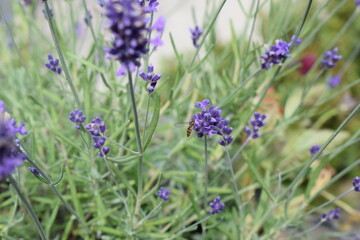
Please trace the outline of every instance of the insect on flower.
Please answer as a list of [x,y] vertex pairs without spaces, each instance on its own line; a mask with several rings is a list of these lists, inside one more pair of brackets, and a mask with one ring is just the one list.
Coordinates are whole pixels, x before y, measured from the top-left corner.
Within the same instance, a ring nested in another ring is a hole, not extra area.
[[180,127],[187,124],[188,125],[186,133],[187,133],[187,137],[189,137],[191,134],[194,127],[195,121],[194,119],[189,120],[191,121],[185,122],[179,122],[175,123],[175,127]]

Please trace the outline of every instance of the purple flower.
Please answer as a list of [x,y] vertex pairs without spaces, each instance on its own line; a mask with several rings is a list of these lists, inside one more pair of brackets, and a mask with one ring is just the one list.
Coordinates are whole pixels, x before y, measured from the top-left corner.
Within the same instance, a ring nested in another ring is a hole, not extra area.
[[8,110],[5,106],[4,102],[1,100],[0,101],[0,114],[3,112]]
[[296,36],[293,36],[291,42],[287,43],[281,39],[279,39],[275,41],[275,45],[273,45],[268,49],[266,50],[265,54],[260,57],[261,67],[262,69],[267,70],[273,66],[277,64],[281,65],[284,60],[290,57],[289,51],[293,41],[295,42],[295,46],[301,43],[301,39],[298,38],[294,41],[295,37]]
[[158,196],[165,201],[169,200],[170,191],[171,190],[163,187],[159,187],[161,188],[158,191]]
[[105,131],[106,130],[106,126],[104,122],[104,121],[100,120],[102,119],[98,117],[91,121],[91,123],[88,123],[85,127],[85,128],[90,134],[94,136],[98,136],[102,135]]
[[201,109],[202,111],[192,116],[192,118],[194,121],[194,130],[196,131],[199,138],[203,137],[205,135],[211,137],[215,134],[223,136],[223,139],[218,142],[224,146],[229,144],[232,142],[233,138],[228,135],[232,132],[232,128],[228,127],[229,121],[223,119],[221,115],[222,111],[217,107],[213,106],[209,106],[211,102],[207,99],[196,103],[195,107]]
[[40,175],[40,174],[37,169],[31,167],[27,167],[29,168],[27,169],[35,175]]
[[355,178],[354,176],[353,183],[354,191],[360,192],[360,177],[356,176]]
[[355,5],[356,7],[360,7],[360,0],[355,0]]
[[154,47],[158,47],[163,45],[163,42],[161,38],[165,27],[165,17],[163,16],[159,16],[158,18],[152,26],[150,30],[153,31],[154,29],[157,33],[155,37],[149,40],[149,41]]
[[321,148],[321,146],[319,145],[316,145],[312,146],[309,150],[312,156],[316,154]]
[[341,80],[340,76],[338,75],[334,75],[336,76],[333,76],[329,78],[328,79],[327,83],[328,83],[329,88],[334,88],[338,86],[340,84]]
[[211,202],[210,203],[209,205],[212,209],[208,212],[211,214],[217,214],[221,212],[225,206],[225,204],[223,203],[221,203],[221,199],[219,196],[217,197]]
[[20,143],[15,139],[17,134],[25,135],[27,132],[24,123],[22,123],[18,126],[16,126],[16,120],[12,119],[8,120],[8,119],[3,112],[7,110],[4,105],[3,101],[0,100],[0,180],[7,175],[11,174],[15,169],[16,166],[21,165],[24,159],[25,159],[25,155],[17,150],[16,146]]
[[[93,137],[94,142],[93,147],[100,150],[98,153],[98,156],[103,157],[109,153],[110,149],[110,147],[106,146],[107,147],[103,147],[105,143],[106,139],[103,135],[106,129],[106,125],[105,125],[104,121],[100,120],[102,119],[98,117],[94,119],[90,123],[85,126],[85,128]],[[101,136],[100,138],[98,137]]]
[[[150,13],[157,12],[157,6],[160,4],[156,1],[158,0],[139,0],[138,3],[141,7],[143,7],[146,13]],[[148,4],[146,7],[146,2],[148,2]]]
[[89,13],[85,16],[84,20],[85,24],[89,26],[89,20],[90,22],[93,17],[90,11],[87,12]]
[[143,80],[148,82],[151,85],[148,88],[148,92],[151,93],[153,92],[157,84],[157,82],[161,77],[163,75],[159,74],[154,74],[154,69],[153,65],[149,64],[148,67],[148,72],[147,74],[141,71],[139,71],[139,75]]
[[[44,9],[42,9],[42,12],[45,18],[48,19],[47,16],[46,10]],[[53,9],[49,9],[50,15],[52,19],[53,16]]]
[[82,123],[86,120],[86,116],[84,116],[82,111],[77,109],[75,111],[71,112],[70,111],[69,120],[71,121],[75,123],[76,123],[76,128],[79,129],[81,128],[81,123]]
[[250,119],[250,121],[251,127],[247,126],[245,128],[245,132],[246,132],[248,136],[250,136],[254,139],[258,138],[263,134],[259,133],[259,129],[265,125],[267,123],[263,120],[265,120],[267,116],[264,113],[263,115],[257,112],[255,112],[254,115],[254,117]]
[[61,67],[58,67],[59,63],[59,59],[54,60],[52,55],[48,55],[48,58],[49,62],[44,64],[47,68],[54,72],[55,72],[59,75],[60,75],[62,70]]
[[323,213],[321,218],[324,222],[325,220],[327,221],[331,221],[332,219],[336,219],[340,218],[339,211],[340,213],[340,209],[338,208],[333,209],[335,210],[331,210],[327,213]]
[[199,47],[198,43],[197,42],[200,37],[203,33],[203,31],[197,24],[194,29],[190,29],[191,34],[191,38],[194,46],[197,48]]
[[108,54],[109,58],[120,61],[121,65],[116,75],[125,75],[128,69],[133,72],[136,67],[140,67],[140,58],[148,52],[147,43],[150,41],[146,38],[149,31],[147,24],[149,20],[146,16],[146,12],[136,1],[130,0],[121,0],[117,1],[113,0],[108,0],[106,6],[106,15],[109,20],[110,29],[114,36],[111,47],[107,47],[104,49]]
[[342,57],[341,55],[337,55],[338,51],[338,48],[335,48],[331,51],[326,51],[324,54],[324,58],[321,62],[321,66],[322,66],[329,69],[335,67],[335,63],[341,59]]

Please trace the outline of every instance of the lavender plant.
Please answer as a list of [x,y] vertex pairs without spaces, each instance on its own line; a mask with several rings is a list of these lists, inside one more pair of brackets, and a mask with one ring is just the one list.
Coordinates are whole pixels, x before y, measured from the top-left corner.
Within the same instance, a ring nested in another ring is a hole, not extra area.
[[[147,0],[67,1],[18,1],[0,2],[0,46],[1,52],[0,87],[0,239],[259,239],[301,238],[315,239],[320,228],[325,237],[354,238],[359,232],[349,219],[356,217],[358,194],[360,190],[358,146],[360,136],[358,114],[359,74],[358,70],[360,47],[357,41],[359,8],[358,0],[335,1],[210,1],[177,4],[173,1]],[[222,21],[223,16],[230,16],[229,9],[237,16],[232,21]],[[345,232],[337,226],[337,222],[345,223],[351,230]],[[173,128],[175,122],[185,122],[184,128]],[[83,26],[82,31],[76,31],[76,26]],[[25,121],[17,124],[13,118]]]

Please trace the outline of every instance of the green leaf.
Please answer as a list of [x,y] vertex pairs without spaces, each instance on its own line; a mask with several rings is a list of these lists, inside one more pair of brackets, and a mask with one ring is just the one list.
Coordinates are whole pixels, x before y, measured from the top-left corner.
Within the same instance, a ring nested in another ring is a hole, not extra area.
[[60,176],[53,182],[53,185],[56,185],[62,181],[64,176],[64,163],[61,168]]
[[145,150],[150,142],[154,133],[155,130],[158,123],[160,112],[160,97],[157,92],[153,92],[155,93],[151,94],[151,98],[155,104],[154,110],[151,121],[149,125],[145,136],[144,149]]
[[128,155],[116,158],[110,157],[106,158],[109,160],[115,163],[120,164],[126,164],[131,162],[139,157],[139,155],[135,154],[137,155]]

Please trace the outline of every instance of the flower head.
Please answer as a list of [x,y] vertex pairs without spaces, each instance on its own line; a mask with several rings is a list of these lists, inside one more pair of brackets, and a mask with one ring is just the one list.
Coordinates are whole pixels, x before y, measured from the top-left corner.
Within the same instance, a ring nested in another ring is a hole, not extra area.
[[247,126],[245,128],[245,132],[246,132],[248,136],[250,136],[254,139],[255,139],[261,136],[263,134],[259,133],[260,128],[264,126],[266,124],[265,120],[267,116],[265,114],[261,114],[257,112],[255,112],[254,115],[254,117],[250,119],[250,121],[251,127]]
[[354,176],[353,183],[354,191],[360,192],[360,177],[356,176],[355,178]]
[[79,110],[77,109],[72,112],[70,112],[69,119],[71,121],[75,123],[76,123],[76,128],[79,129],[80,129],[81,122],[82,124],[86,119],[86,117],[81,110]]
[[128,69],[133,72],[136,67],[140,67],[140,58],[145,55],[148,51],[147,45],[148,41],[147,36],[146,36],[149,31],[147,24],[149,20],[146,16],[146,12],[135,0],[108,0],[106,6],[106,16],[109,21],[110,29],[114,36],[111,47],[106,47],[105,50],[108,54],[110,58],[120,61],[121,66],[116,75],[124,75]]
[[0,99],[0,160],[0,180],[5,176],[10,174],[14,171],[16,166],[21,165],[25,158],[24,154],[18,151],[17,144],[19,148],[19,142],[15,139],[17,134],[25,135],[27,132],[24,123],[22,123],[18,126],[16,126],[16,119],[9,119],[5,116],[4,111],[7,110],[4,105],[4,104]]
[[160,79],[162,75],[160,74],[154,74],[154,69],[153,65],[149,64],[147,74],[141,71],[139,71],[139,75],[143,80],[148,82],[151,85],[148,88],[148,92],[151,93],[153,92],[157,84],[157,81],[160,80]]
[[[48,19],[47,17],[47,13],[45,9],[42,9],[42,12],[45,18]],[[54,14],[53,13],[53,9],[49,9],[50,14],[51,18],[52,18]]]
[[340,213],[340,209],[338,208],[333,209],[335,210],[331,210],[327,213],[323,213],[321,218],[323,222],[324,221],[331,221],[332,219],[336,219],[340,218],[339,211]]
[[355,0],[355,5],[356,7],[360,7],[360,0]]
[[[159,3],[157,0],[146,0],[146,1],[145,3],[145,0],[139,0],[138,2],[141,7],[143,7],[146,12],[147,13],[151,13],[159,11],[157,9],[157,5],[158,7]],[[146,3],[147,2],[148,2],[147,6]]]
[[338,86],[340,84],[341,80],[340,76],[339,75],[335,75],[329,78],[328,79],[327,83],[329,87],[330,88],[334,88]]
[[273,66],[277,64],[281,65],[284,60],[290,57],[290,46],[291,48],[293,42],[297,45],[301,43],[301,39],[297,38],[295,41],[295,36],[293,36],[291,41],[288,43],[282,40],[283,39],[278,39],[274,42],[276,43],[266,50],[265,54],[260,57],[261,67],[262,69],[267,70]]
[[313,145],[309,150],[312,156],[316,154],[321,148],[321,146],[319,145]]
[[158,191],[158,196],[165,201],[169,200],[170,191],[171,190],[163,187],[159,187],[161,188]]
[[156,32],[156,36],[153,38],[148,41],[155,47],[158,47],[163,45],[163,42],[161,38],[164,31],[166,21],[164,16],[159,16],[155,22],[152,26],[150,30],[153,31],[155,30]]
[[84,19],[85,24],[89,26],[89,21],[91,21],[93,17],[90,11],[89,10]]
[[326,51],[324,54],[324,58],[321,62],[321,66],[322,66],[329,69],[335,67],[335,63],[341,59],[342,57],[341,55],[337,55],[338,51],[338,48],[335,48],[331,51]]
[[191,37],[193,44],[197,49],[199,46],[197,42],[200,37],[203,33],[203,31],[197,24],[194,29],[190,29]]
[[40,174],[36,168],[28,167],[28,170],[34,174],[35,175],[40,175]]
[[316,60],[316,56],[313,54],[309,54],[305,56],[300,60],[300,68],[297,70],[303,75],[305,75],[312,67]]
[[98,117],[94,119],[90,123],[85,126],[85,128],[93,137],[94,142],[93,147],[100,150],[98,153],[98,156],[103,157],[109,153],[110,149],[110,147],[106,146],[104,148],[104,145],[106,141],[106,138],[102,136],[105,132],[106,128],[105,122],[101,120],[102,119]]
[[201,109],[201,112],[196,114],[191,117],[194,119],[194,129],[197,133],[198,137],[202,138],[205,134],[211,137],[215,134],[223,136],[223,139],[218,142],[224,146],[230,144],[233,139],[230,135],[232,131],[232,128],[228,127],[229,121],[225,120],[221,115],[222,111],[218,107],[210,106],[210,101],[207,99],[196,103],[195,107]]
[[212,209],[208,212],[211,214],[217,214],[221,212],[225,206],[225,204],[223,203],[221,203],[221,199],[219,196],[217,197],[211,202],[210,203],[209,205]]
[[59,75],[60,75],[62,71],[61,67],[57,66],[59,65],[59,59],[54,60],[52,55],[48,55],[48,58],[49,62],[44,64],[47,68],[54,72],[55,72]]

